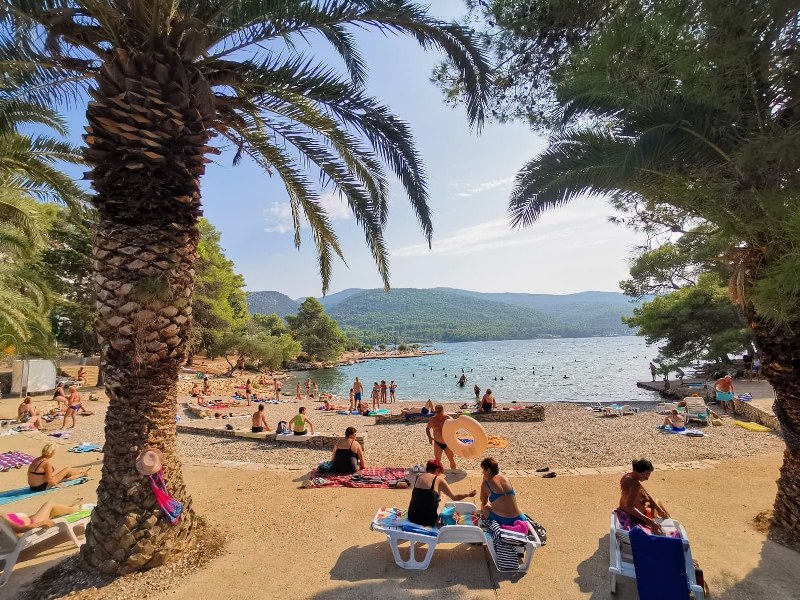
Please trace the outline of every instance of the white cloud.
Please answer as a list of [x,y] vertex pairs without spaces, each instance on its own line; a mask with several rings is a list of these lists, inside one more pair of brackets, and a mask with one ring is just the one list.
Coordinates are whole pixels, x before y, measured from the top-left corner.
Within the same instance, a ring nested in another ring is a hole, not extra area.
[[[275,202],[271,207],[264,209],[263,214],[266,222],[265,231],[269,233],[288,233],[293,231],[293,224],[290,204],[286,202]],[[352,215],[346,201],[333,193],[326,193],[321,196],[319,201],[331,220],[335,222],[350,219]],[[300,224],[302,228],[308,228],[308,221],[301,216]]]
[[427,244],[416,244],[405,246],[391,252],[392,258],[408,258],[422,256],[457,256],[501,248],[517,246],[532,246],[545,243],[558,244],[565,238],[569,238],[569,245],[573,247],[590,246],[601,242],[575,234],[585,231],[590,236],[602,214],[608,210],[604,205],[589,208],[581,207],[581,211],[567,210],[547,215],[535,226],[524,229],[512,229],[508,218],[501,218],[457,230],[440,238],[434,237],[432,249],[428,248]]
[[281,203],[275,202],[271,207],[264,209],[263,213],[266,223],[265,231],[269,233],[287,233],[293,231],[291,208],[289,202]]
[[471,197],[484,192],[502,188],[510,188],[510,184],[514,181],[514,176],[502,178],[474,184],[452,183],[448,185],[457,190],[456,196],[463,198]]

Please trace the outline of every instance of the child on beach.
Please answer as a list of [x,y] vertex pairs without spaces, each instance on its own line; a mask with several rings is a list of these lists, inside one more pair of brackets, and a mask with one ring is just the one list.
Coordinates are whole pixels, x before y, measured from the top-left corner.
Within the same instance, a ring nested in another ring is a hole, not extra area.
[[296,402],[301,402],[302,398],[301,386],[299,382],[297,383],[296,392]]

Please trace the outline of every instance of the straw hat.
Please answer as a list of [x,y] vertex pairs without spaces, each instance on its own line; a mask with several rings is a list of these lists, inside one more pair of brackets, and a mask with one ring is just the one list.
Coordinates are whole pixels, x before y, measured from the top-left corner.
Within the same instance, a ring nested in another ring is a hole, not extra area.
[[142,451],[136,460],[136,469],[143,475],[148,476],[157,473],[162,469],[163,463],[163,455],[161,451],[153,448]]

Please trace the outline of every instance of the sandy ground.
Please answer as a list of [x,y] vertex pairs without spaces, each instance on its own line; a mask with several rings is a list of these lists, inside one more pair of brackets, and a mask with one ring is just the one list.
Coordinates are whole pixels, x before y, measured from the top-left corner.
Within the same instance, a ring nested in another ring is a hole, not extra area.
[[[379,506],[407,506],[410,492],[397,490],[302,489],[299,484],[313,464],[328,457],[328,452],[286,448],[272,444],[180,435],[180,447],[196,511],[228,538],[225,554],[202,569],[176,581],[167,597],[181,599],[252,598],[254,593],[275,597],[328,599],[388,597],[484,598],[611,599],[608,589],[608,514],[618,500],[618,473],[549,478],[515,477],[514,481],[522,507],[548,529],[550,542],[536,554],[531,571],[523,576],[500,575],[482,547],[449,545],[438,549],[428,572],[405,572],[394,564],[386,540],[368,529],[369,520]],[[776,435],[752,433],[730,424],[708,429],[710,438],[687,439],[659,434],[654,427],[660,417],[652,413],[605,420],[579,406],[548,406],[545,423],[488,423],[489,433],[509,437],[509,449],[492,452],[505,468],[530,469],[545,465],[558,469],[627,464],[633,455],[645,455],[659,463],[715,458],[723,461],[706,469],[657,471],[647,486],[651,493],[666,500],[672,513],[687,526],[695,557],[701,562],[715,598],[742,600],[754,598],[797,599],[800,586],[800,555],[766,540],[752,524],[754,517],[772,506],[783,444]],[[413,464],[429,457],[423,424],[375,426],[370,418],[333,415],[314,411],[311,416],[320,431],[340,431],[349,423],[368,433],[367,464]],[[20,450],[36,456],[46,440],[60,445],[56,466],[94,466],[98,477],[101,454],[69,454],[66,449],[84,441],[102,444],[104,401],[86,403],[99,414],[80,418],[70,440],[57,440],[38,431],[0,438],[0,451]],[[57,561],[76,552],[66,543],[55,539],[36,552],[25,553],[0,598],[13,598],[17,590]],[[46,500],[62,503],[93,502],[95,481],[0,508],[31,512]],[[94,598],[147,598],[147,587],[134,587],[131,578],[117,582]],[[25,469],[0,474],[0,491],[25,486]],[[447,476],[458,492],[479,486],[475,474],[452,473]],[[296,404],[267,406],[269,422],[295,414]],[[225,468],[200,465],[205,459],[252,461],[256,464]],[[628,582],[617,596],[623,600],[636,599],[635,586]],[[0,401],[0,417],[15,413],[16,401]],[[299,465],[298,470],[257,469],[262,465]],[[460,461],[459,465],[473,470],[474,464]],[[157,570],[143,577],[160,578]],[[247,425],[247,418],[231,421]]]
[[[608,589],[608,513],[618,500],[618,475],[575,476],[552,479],[519,478],[514,481],[521,505],[548,529],[549,543],[537,552],[529,574],[512,576],[497,573],[482,547],[448,545],[439,547],[427,572],[404,571],[395,565],[385,538],[368,530],[368,523],[378,506],[406,506],[410,492],[401,490],[303,489],[297,484],[303,473],[203,467],[188,464],[184,470],[197,512],[225,534],[228,541],[225,553],[199,571],[174,580],[169,595],[153,595],[122,580],[100,593],[103,598],[169,597],[177,600],[250,599],[254,594],[270,597],[333,599],[432,597],[449,599],[506,598],[611,599]],[[752,525],[753,517],[771,506],[781,457],[777,453],[725,461],[710,469],[656,472],[647,485],[652,494],[665,500],[673,514],[687,526],[694,554],[704,569],[715,599],[735,600],[766,598],[777,600],[796,599],[800,583],[800,555],[766,540]],[[58,560],[75,552],[67,543],[54,541],[35,554],[25,553],[9,584],[0,593],[1,598],[13,598],[17,590]],[[47,494],[49,500],[68,503],[91,496],[95,482]],[[57,464],[75,466],[95,463],[99,456],[58,453]],[[3,489],[24,485],[24,470],[0,474]],[[15,447],[32,453],[40,442],[34,435],[14,436]],[[458,491],[476,485],[472,478],[455,474],[448,477]],[[636,599],[634,584],[623,580],[617,597],[623,600]],[[33,510],[41,500],[14,503],[14,510]],[[156,569],[143,578],[161,579]],[[8,446],[6,438],[0,438],[0,450]],[[85,596],[97,599],[96,591]]]

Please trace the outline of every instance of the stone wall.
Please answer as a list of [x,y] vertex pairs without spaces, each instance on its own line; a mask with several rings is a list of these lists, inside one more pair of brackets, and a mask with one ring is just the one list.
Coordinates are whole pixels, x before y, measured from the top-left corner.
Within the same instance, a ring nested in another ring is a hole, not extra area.
[[[283,436],[277,436],[274,434],[266,434],[264,441],[272,442],[280,444],[330,449],[342,436],[324,435],[314,436],[302,441],[289,441]],[[184,433],[214,437],[231,438],[237,438],[235,430],[224,429],[177,424],[177,433]],[[365,450],[367,446],[366,439],[366,434],[357,434],[356,439]],[[240,438],[244,441],[253,441],[249,438]]]
[[749,420],[758,423],[775,431],[780,432],[780,426],[777,417],[764,411],[749,403],[734,398],[734,406],[736,415],[745,417]]
[[[462,414],[466,414],[478,421],[487,422],[540,422],[545,420],[545,410],[543,405],[537,404],[518,410],[497,410],[490,413],[462,413],[458,412],[449,414],[456,417]],[[420,423],[425,423],[429,417],[414,417],[408,420],[404,415],[398,414],[392,414],[388,415],[375,415],[375,425],[385,424]]]

